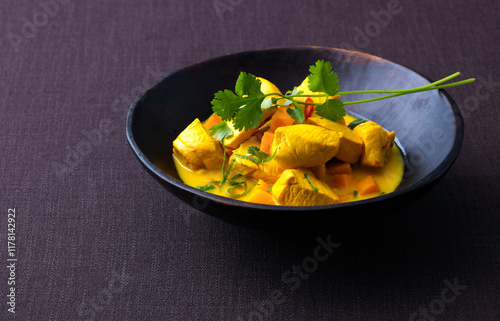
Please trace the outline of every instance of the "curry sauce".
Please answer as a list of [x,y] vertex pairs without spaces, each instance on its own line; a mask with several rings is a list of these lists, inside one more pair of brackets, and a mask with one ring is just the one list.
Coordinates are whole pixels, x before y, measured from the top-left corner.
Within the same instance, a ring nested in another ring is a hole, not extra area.
[[[288,197],[297,198],[299,194],[303,196],[305,190],[309,188],[310,192],[306,198],[311,198],[311,202],[295,204],[293,200],[288,200],[286,204],[281,204],[272,189],[275,182],[264,175],[260,178],[256,175],[247,175],[247,188],[242,184],[231,190],[231,194],[243,194],[250,186],[254,186],[253,191],[238,200],[247,201],[272,205],[305,205],[309,203],[316,206],[314,199],[320,196],[312,189],[315,185],[320,185],[319,181],[330,189],[336,197],[331,203],[350,202],[374,197],[392,192],[397,188],[401,181],[404,173],[404,158],[397,145],[393,144],[388,153],[386,162],[383,167],[364,166],[361,161],[351,164],[336,159],[326,162],[324,167],[320,166],[307,168],[307,172],[318,181],[314,184],[310,184],[305,180],[301,181],[304,185],[303,189],[295,194],[291,193]],[[205,167],[195,169],[189,168],[183,160],[174,154],[174,160],[177,171],[183,182],[192,187],[204,186],[212,182],[221,180],[222,172],[221,167],[209,169]],[[364,193],[358,189],[359,183],[368,177],[372,177],[378,190]],[[210,192],[214,194],[227,197],[227,190],[232,185],[227,184],[213,188]],[[357,118],[348,115],[343,118],[348,123]]]

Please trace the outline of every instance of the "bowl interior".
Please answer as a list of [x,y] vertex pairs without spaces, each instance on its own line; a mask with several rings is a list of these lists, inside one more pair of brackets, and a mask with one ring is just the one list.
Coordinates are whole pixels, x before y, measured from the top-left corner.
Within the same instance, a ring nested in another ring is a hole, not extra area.
[[[197,193],[215,202],[254,208],[281,208],[277,207],[246,203],[201,192],[182,183],[176,171],[172,158],[172,142],[183,129],[197,117],[201,120],[208,118],[212,112],[210,102],[218,90],[233,89],[240,70],[268,79],[284,92],[300,84],[308,74],[309,66],[321,59],[331,62],[334,70],[339,76],[341,91],[379,89],[404,89],[428,84],[429,80],[411,69],[378,57],[358,52],[320,47],[299,47],[295,48],[283,48],[246,52],[216,58],[181,69],[166,76],[135,101],[128,115],[127,134],[130,144],[145,167],[158,179],[174,187],[192,193]],[[452,164],[459,152],[463,137],[463,124],[459,110],[449,96],[443,91],[430,91],[374,102],[349,106],[347,111],[377,122],[386,129],[395,131],[398,139],[406,154],[406,169],[405,176],[397,191],[371,200],[329,206],[350,206],[360,202],[368,203],[396,196],[422,187],[440,178]],[[374,97],[372,95],[342,96],[345,101]]]

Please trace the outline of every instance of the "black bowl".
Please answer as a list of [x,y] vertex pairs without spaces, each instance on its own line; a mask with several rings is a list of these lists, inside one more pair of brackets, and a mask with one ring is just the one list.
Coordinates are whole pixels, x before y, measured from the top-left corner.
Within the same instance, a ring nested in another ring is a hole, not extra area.
[[[208,60],[170,73],[134,101],[128,114],[126,129],[127,137],[131,147],[146,170],[171,192],[193,206],[207,213],[232,223],[256,228],[289,230],[297,227],[314,229],[327,226],[341,227],[350,222],[361,223],[390,212],[413,200],[445,174],[459,154],[464,134],[463,119],[457,106],[447,93],[441,90],[418,93],[376,102],[348,106],[347,112],[356,114],[379,123],[388,130],[394,130],[406,157],[406,169],[403,181],[395,192],[371,199],[334,205],[307,207],[285,207],[254,204],[222,197],[198,190],[183,183],[176,172],[172,157],[172,142],[183,129],[195,118],[205,119],[212,113],[210,101],[218,90],[233,88],[240,71],[245,71],[268,79],[284,92],[301,83],[308,74],[308,67],[320,59],[330,61],[340,80],[340,90],[400,89],[421,86],[430,83],[427,78],[404,66],[365,53],[324,47],[293,47],[251,51],[233,54]],[[344,101],[373,97],[369,96],[343,96]]]

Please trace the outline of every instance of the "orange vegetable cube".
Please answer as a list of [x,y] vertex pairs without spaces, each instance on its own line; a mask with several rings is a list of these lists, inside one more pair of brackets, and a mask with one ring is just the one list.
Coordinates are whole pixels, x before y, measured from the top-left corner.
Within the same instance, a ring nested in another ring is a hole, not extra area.
[[371,175],[370,175],[359,181],[356,185],[358,193],[362,195],[374,194],[375,193],[380,193],[380,189]]
[[343,162],[333,162],[335,163],[330,163],[326,165],[326,169],[329,173],[333,175],[350,174],[352,173],[351,165],[349,163]]
[[293,125],[295,121],[287,112],[287,107],[280,107],[271,118],[270,127],[269,131],[272,133],[279,127]]
[[207,119],[203,125],[208,131],[212,126],[213,126],[217,124],[223,120],[220,117],[214,113]]
[[269,154],[271,149],[271,145],[273,141],[274,137],[274,133],[268,131],[264,132],[264,133],[262,137],[260,150],[268,154]]
[[270,205],[274,205],[275,203],[272,198],[272,194],[266,192],[259,189],[255,191],[252,191],[251,193],[246,199],[247,202],[262,204]]
[[263,180],[259,179],[257,184],[259,184],[253,189],[259,189],[264,191],[267,192],[272,186]]
[[273,199],[272,194],[267,191],[272,187],[269,184],[262,180],[259,180],[257,184],[246,198],[245,201],[255,203],[263,204],[274,205],[275,203]]
[[355,184],[355,179],[354,175],[350,174],[341,174],[334,177],[334,184],[339,187],[344,188],[348,190],[354,190]]

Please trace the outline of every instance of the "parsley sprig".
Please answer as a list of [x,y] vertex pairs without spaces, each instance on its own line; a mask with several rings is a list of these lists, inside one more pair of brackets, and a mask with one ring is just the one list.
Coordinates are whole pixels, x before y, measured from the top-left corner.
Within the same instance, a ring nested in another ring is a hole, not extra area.
[[[214,138],[221,140],[232,135],[232,130],[226,123],[230,121],[236,130],[248,130],[256,127],[261,123],[263,114],[262,110],[276,106],[286,106],[289,114],[301,124],[305,119],[304,113],[298,105],[307,105],[314,106],[315,112],[320,116],[336,122],[346,115],[345,106],[355,104],[365,103],[415,93],[452,87],[473,82],[474,78],[448,84],[444,83],[460,75],[459,72],[424,86],[409,89],[387,90],[339,91],[339,79],[330,62],[319,60],[309,67],[308,89],[315,94],[305,94],[296,88],[283,94],[279,93],[272,93],[264,94],[260,88],[262,82],[250,73],[241,72],[236,82],[234,92],[228,89],[217,92],[211,102],[213,111],[224,121],[211,128],[210,133]],[[369,93],[385,95],[363,100],[344,102],[339,99],[339,95],[364,94]],[[304,102],[299,99],[305,97],[324,98],[322,103]],[[282,99],[286,99],[282,105],[277,102]]]

